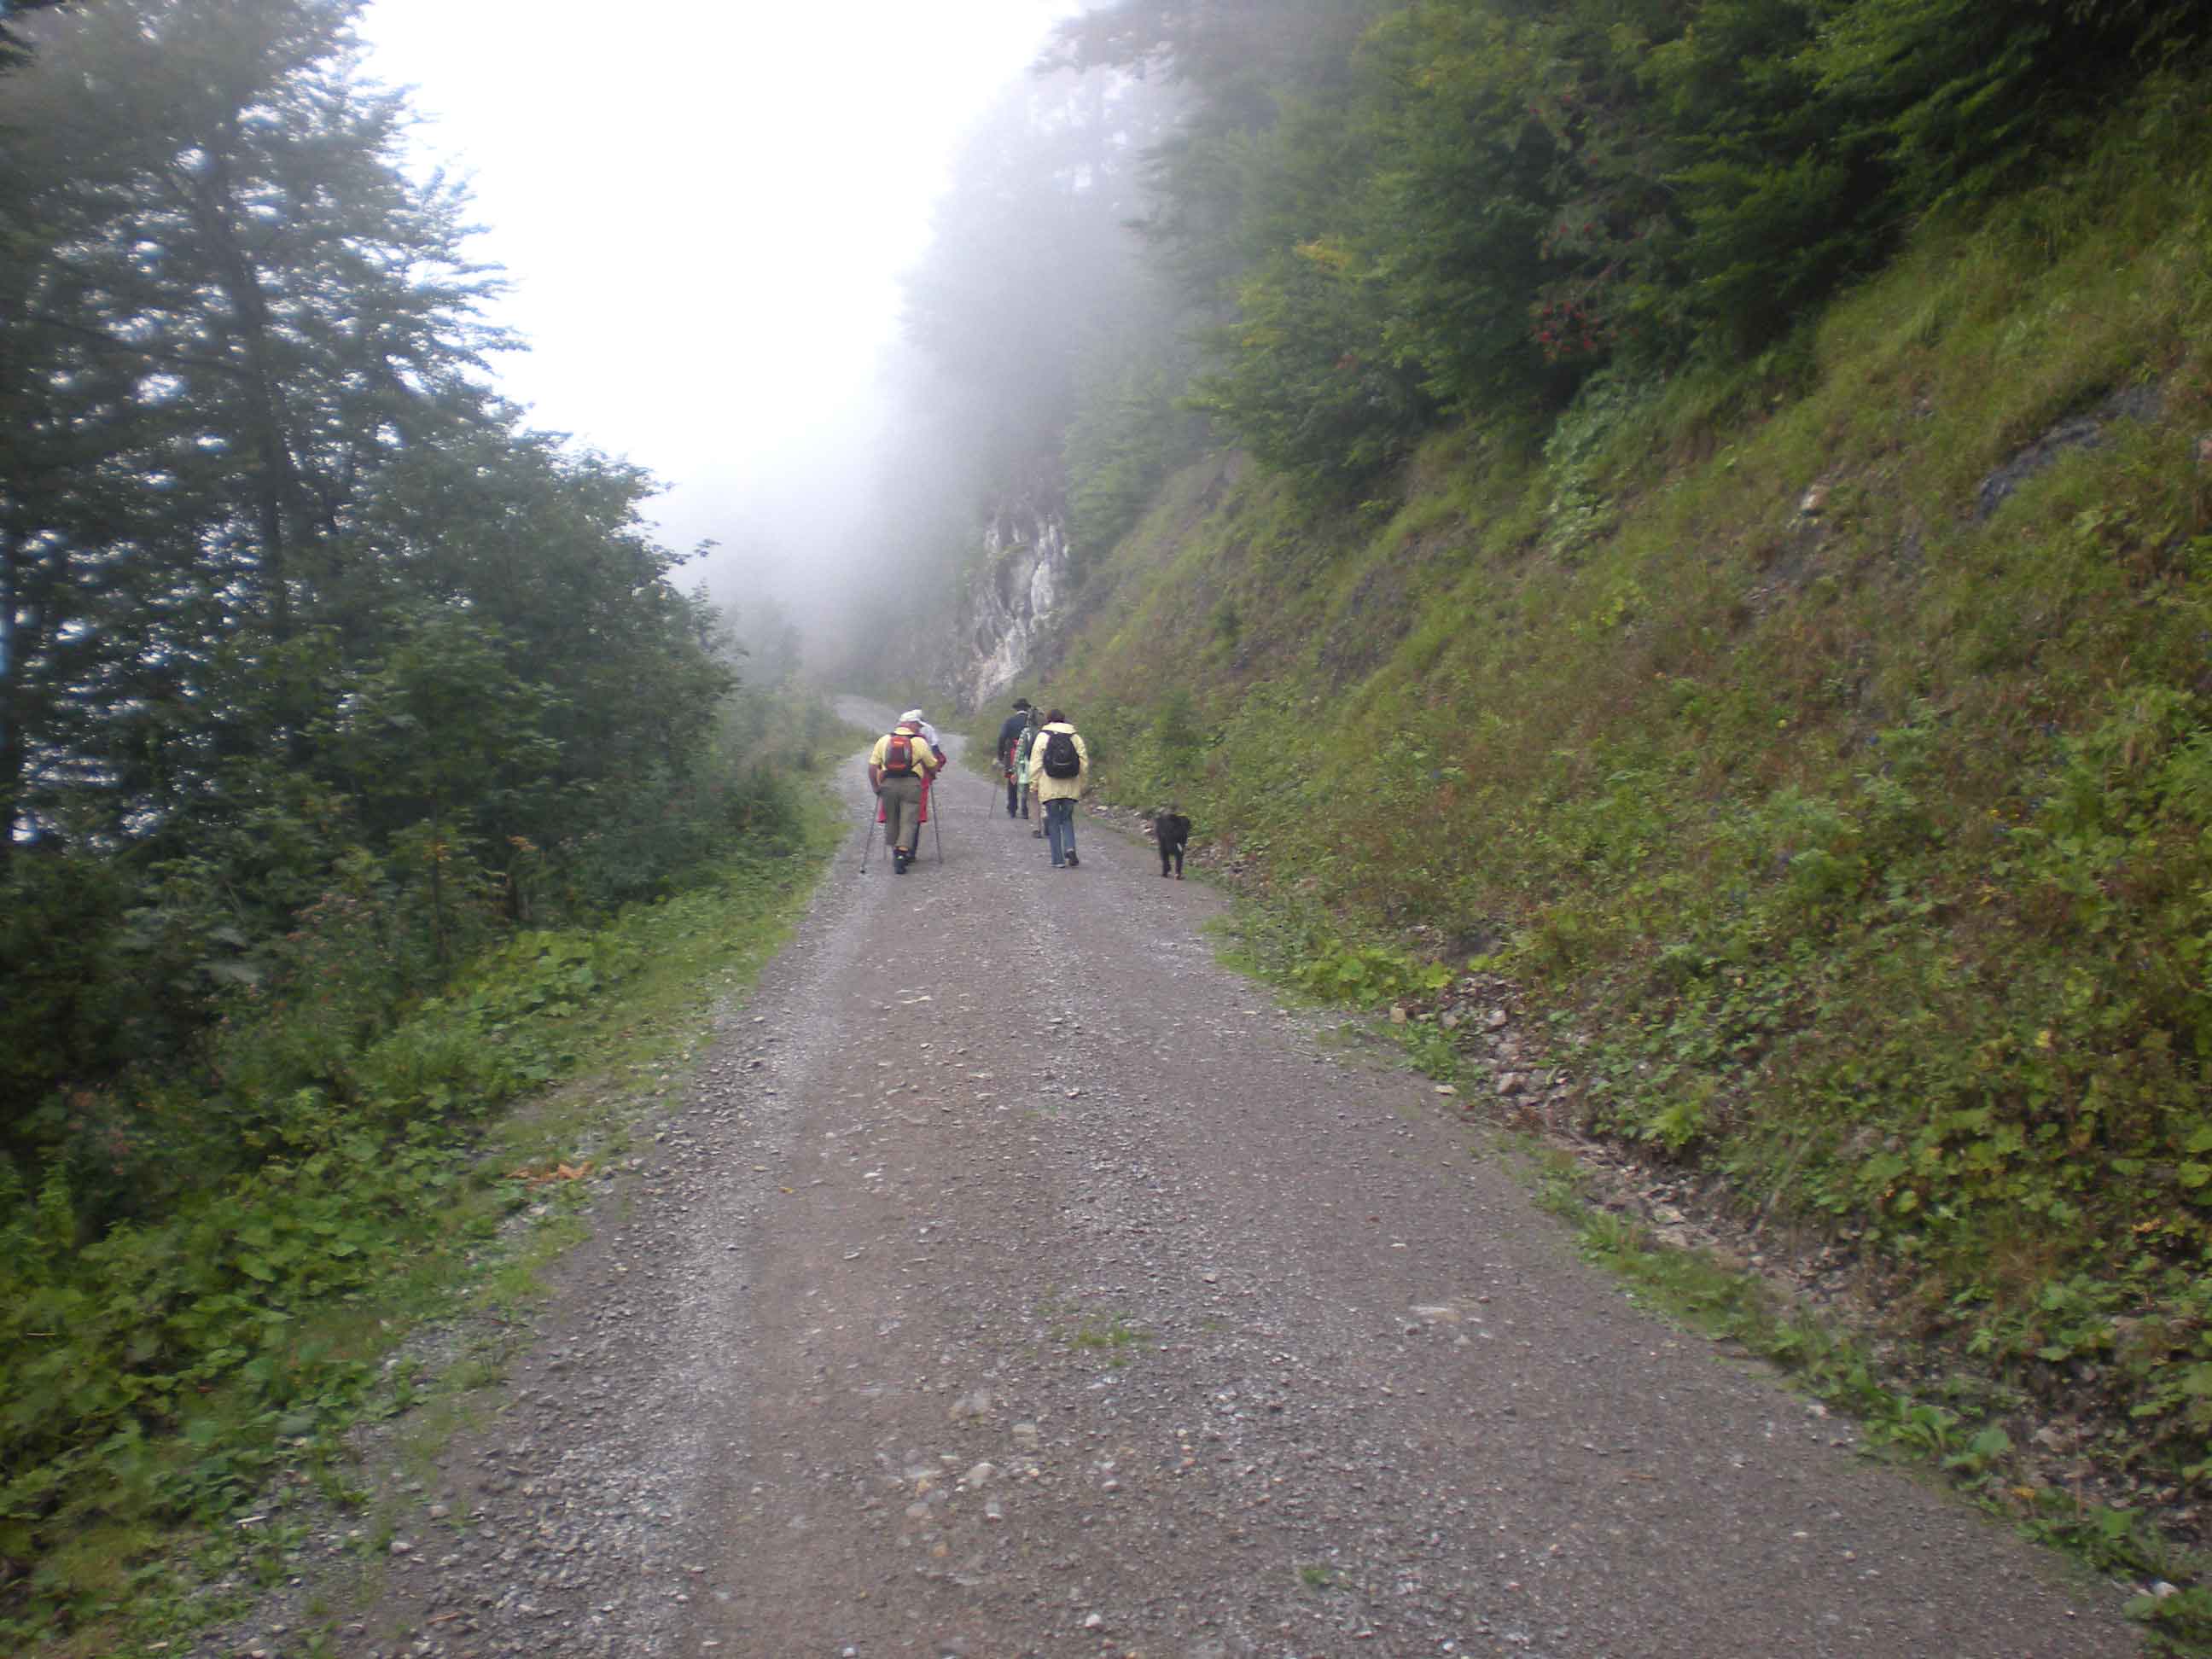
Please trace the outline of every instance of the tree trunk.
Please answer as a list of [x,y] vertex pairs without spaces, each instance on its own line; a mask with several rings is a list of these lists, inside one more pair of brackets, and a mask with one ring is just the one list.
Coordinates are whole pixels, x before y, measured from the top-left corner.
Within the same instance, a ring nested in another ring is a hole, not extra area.
[[292,568],[287,527],[304,495],[282,405],[281,376],[273,360],[269,303],[257,270],[238,236],[228,146],[237,143],[234,124],[206,149],[207,165],[188,179],[188,194],[216,282],[231,311],[234,334],[240,349],[246,446],[253,457],[252,485],[254,516],[260,539],[269,624],[278,641],[290,639],[294,628],[290,589]]
[[16,619],[21,537],[12,530],[0,527],[0,884],[4,884],[13,860],[24,760],[21,713],[17,691],[21,672],[17,653]]

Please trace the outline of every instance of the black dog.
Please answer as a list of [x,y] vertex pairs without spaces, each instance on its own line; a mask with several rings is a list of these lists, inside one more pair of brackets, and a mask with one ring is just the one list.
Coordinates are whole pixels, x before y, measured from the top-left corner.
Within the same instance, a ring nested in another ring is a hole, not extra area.
[[1184,854],[1191,831],[1191,821],[1176,808],[1171,807],[1154,813],[1152,822],[1164,878],[1170,875],[1170,861],[1175,879],[1182,880]]

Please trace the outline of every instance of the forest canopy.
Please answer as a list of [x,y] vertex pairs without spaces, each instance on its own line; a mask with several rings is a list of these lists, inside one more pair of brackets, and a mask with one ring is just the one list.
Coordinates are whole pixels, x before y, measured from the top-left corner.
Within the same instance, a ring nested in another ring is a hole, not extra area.
[[[639,470],[528,428],[490,387],[489,356],[516,346],[482,315],[499,276],[471,261],[465,197],[445,178],[412,179],[401,165],[404,101],[359,73],[352,0],[112,0],[9,15],[21,55],[0,83],[0,1153],[21,1182],[64,1165],[80,1175],[89,1218],[154,1204],[178,1120],[157,1131],[143,1108],[158,1079],[220,1079],[216,1020],[243,1001],[281,1000],[306,942],[299,919],[340,895],[373,918],[383,1004],[434,984],[489,928],[570,915],[656,890],[732,820],[707,763],[720,701],[735,679],[706,608],[675,585],[681,558],[653,543],[639,515],[655,483]],[[235,1136],[219,1118],[197,1125],[209,1156]]]
[[2106,99],[2203,39],[2197,9],[2158,0],[1117,0],[1062,27],[1053,65],[1167,81],[1185,100],[1178,127],[1152,149],[1146,232],[1176,273],[1207,351],[1190,400],[1265,464],[1333,489],[1355,490],[1407,455],[1419,434],[1448,420],[1545,421],[1595,374],[1650,377],[1697,361],[1737,360],[1771,349],[1839,285],[1877,268],[1919,215],[1977,200],[2083,139]]

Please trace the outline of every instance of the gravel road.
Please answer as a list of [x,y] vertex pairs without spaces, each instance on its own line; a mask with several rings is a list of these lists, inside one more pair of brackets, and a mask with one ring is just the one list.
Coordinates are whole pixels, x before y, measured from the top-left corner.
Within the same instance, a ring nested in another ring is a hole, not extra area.
[[[2081,1577],[1948,1497],[1858,1454],[1849,1426],[1630,1305],[1618,1285],[1584,1266],[1484,1133],[1445,1120],[1425,1080],[1346,1054],[1326,1015],[1289,1013],[1215,962],[1200,928],[1220,904],[1204,885],[1160,880],[1151,849],[1083,822],[1080,868],[1060,872],[987,784],[957,769],[940,791],[944,857],[895,878],[879,849],[860,874],[865,787],[856,759],[845,779],[856,835],[802,929],[746,1006],[728,1010],[641,1170],[603,1204],[484,1427],[456,1439],[402,1527],[372,1607],[341,1637],[346,1654],[1176,1659],[1333,1656],[2096,1656],[2140,1652],[2114,1587]],[[210,1651],[278,1653],[283,1638],[268,1625]]]

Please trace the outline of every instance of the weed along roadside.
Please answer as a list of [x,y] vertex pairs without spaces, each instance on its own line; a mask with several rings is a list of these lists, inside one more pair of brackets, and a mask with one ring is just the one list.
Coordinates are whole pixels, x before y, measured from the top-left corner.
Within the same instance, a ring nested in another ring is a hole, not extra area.
[[[586,1234],[578,1217],[639,1163],[638,1129],[683,1085],[713,1009],[738,1004],[808,901],[843,832],[842,817],[812,787],[793,789],[784,829],[721,854],[670,896],[630,907],[599,927],[522,933],[488,952],[379,1040],[362,1065],[362,1097],[287,1127],[289,1154],[151,1224],[76,1250],[58,1186],[11,1225],[6,1242],[12,1458],[0,1525],[9,1558],[29,1564],[4,1586],[0,1647],[46,1659],[188,1650],[193,1637],[337,1552],[372,1562],[392,1544],[395,1507],[447,1434],[477,1413],[472,1390],[500,1376],[545,1270]],[[338,1609],[318,1592],[296,1614],[301,1653],[321,1650],[305,1632]],[[371,1127],[387,1111],[407,1127],[387,1134]]]
[[1841,1445],[1941,1478],[1993,1516],[2113,1579],[2162,1651],[2212,1653],[2212,1559],[2187,1482],[2145,1457],[2144,1431],[2094,1391],[2032,1390],[1972,1338],[1899,1324],[1894,1310],[1913,1294],[1913,1270],[1818,1224],[1776,1220],[1771,1207],[1747,1204],[1725,1174],[1660,1144],[1598,1134],[1583,1081],[1595,1043],[1581,1024],[1591,1012],[1533,1020],[1518,988],[1479,958],[1462,974],[1397,944],[1348,939],[1261,887],[1229,877],[1229,885],[1252,887],[1218,928],[1223,961],[1297,999],[1361,1012],[1345,1036],[1432,1079],[1434,1111],[1505,1133],[1521,1155],[1536,1201],[1573,1228],[1585,1258],[1619,1279],[1629,1298],[1747,1360],[1759,1363],[1821,1413],[1834,1412]]
[[1097,558],[1050,663],[1052,696],[1084,713],[1104,796],[1132,811],[1178,799],[1196,826],[1194,868],[1232,874],[1264,906],[1253,949],[1288,983],[1407,1012],[1401,1034],[1481,1115],[1598,1147],[1654,1238],[1710,1215],[1712,1234],[1857,1330],[1869,1377],[1901,1401],[1897,1431],[2013,1517],[2149,1589],[2154,1628],[2201,1643],[2209,1607],[2197,1565],[2212,1500],[2212,1004],[2202,971],[2212,875],[2203,644],[2212,623],[2206,307],[2212,284],[2193,186],[2212,155],[2197,79],[2114,110],[2098,142],[2021,198],[1924,221],[1898,257],[1757,362],[1644,380],[1608,369],[1534,443],[1489,428],[1434,433],[1388,488],[1332,505],[1240,459],[1212,456],[1170,478],[1132,532]]
[[1256,887],[1220,925],[1222,960],[1298,1000],[1361,1012],[1345,1036],[1433,1079],[1433,1110],[1506,1132],[1525,1160],[1528,1184],[1541,1206],[1574,1227],[1585,1258],[1619,1278],[1631,1299],[1753,1361],[1837,1418],[1842,1444],[1940,1476],[1995,1516],[2130,1589],[2129,1613],[2173,1652],[2212,1652],[2212,1558],[2203,1551],[2200,1512],[2180,1486],[2143,1464],[2140,1431],[2095,1395],[2034,1394],[1992,1361],[1986,1346],[1899,1326],[1893,1310],[1912,1290],[1911,1271],[1819,1225],[1777,1224],[1770,1208],[1747,1205],[1724,1173],[1652,1145],[1595,1134],[1582,1077],[1594,1045],[1587,1034],[1558,1017],[1530,1026],[1517,988],[1477,960],[1464,975],[1398,945],[1347,939]]
[[[1695,1106],[1659,1115],[1644,1136],[1605,1135],[1589,1087],[1602,1009],[1541,1011],[1489,956],[1455,966],[1435,959],[1435,940],[1350,936],[1274,886],[1210,852],[1197,868],[1240,896],[1218,929],[1222,960],[1302,1002],[1360,1011],[1346,1036],[1430,1078],[1435,1112],[1505,1132],[1520,1148],[1537,1201],[1575,1229],[1583,1255],[1620,1279],[1631,1300],[1764,1367],[1836,1422],[1837,1444],[1941,1478],[1996,1518],[2112,1578],[2163,1650],[2212,1652],[2212,1564],[2188,1482],[2144,1454],[2157,1438],[2095,1389],[2033,1389],[1971,1335],[1900,1324],[1895,1312],[1915,1295],[1914,1266],[1882,1256],[1866,1239],[1747,1201],[1727,1172],[1692,1156],[1698,1141]],[[1141,834],[1140,816],[1104,805],[1098,817]]]

